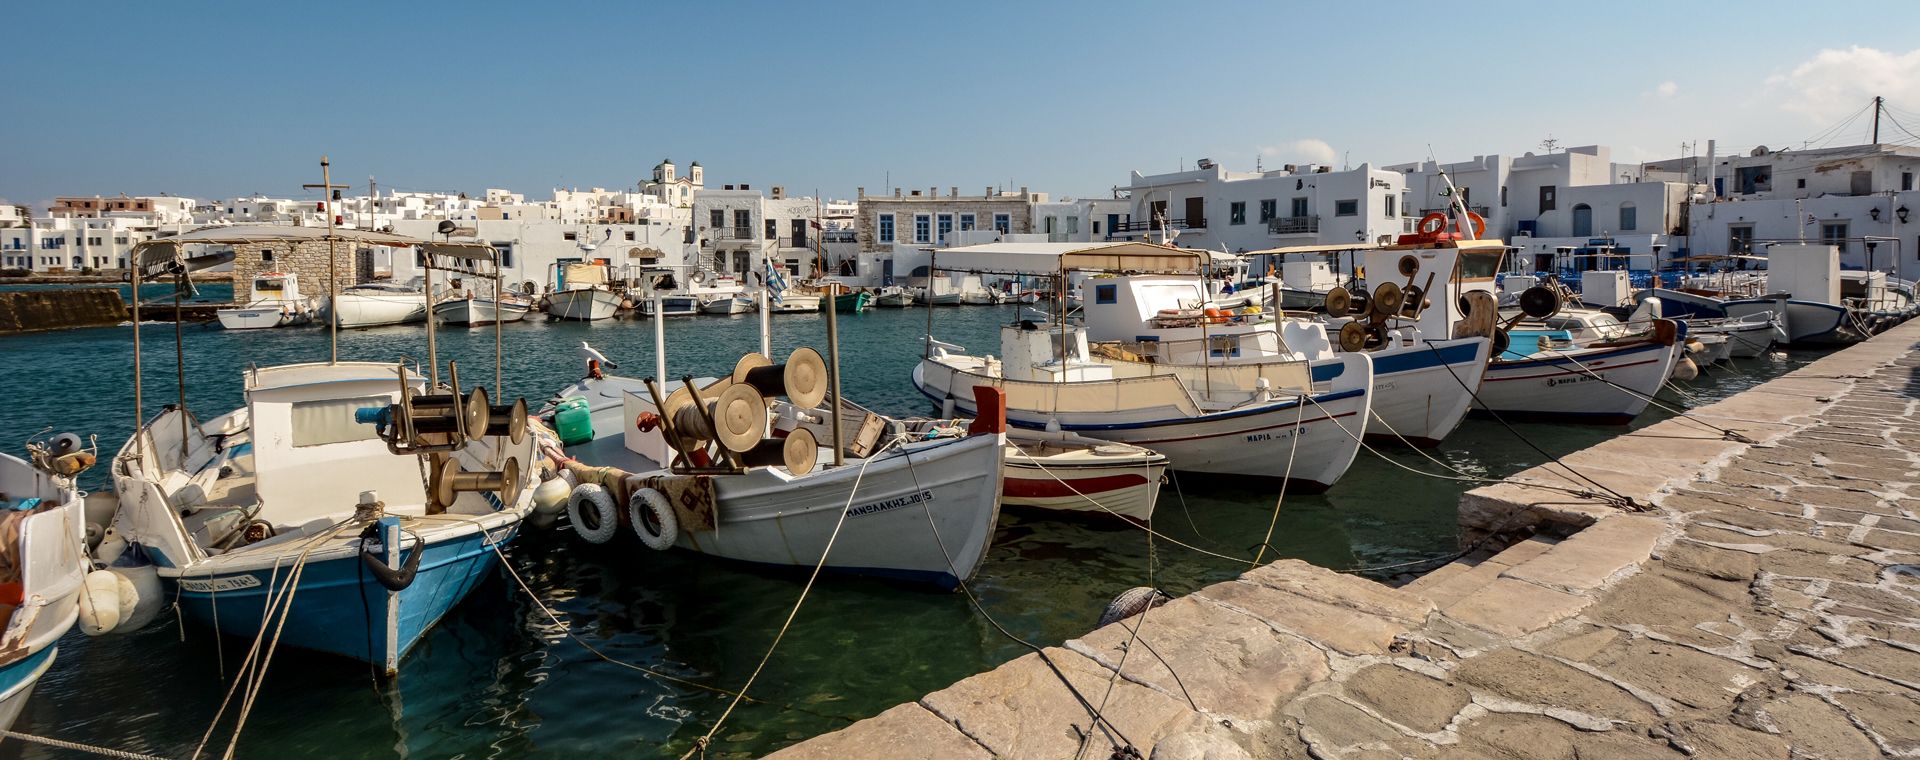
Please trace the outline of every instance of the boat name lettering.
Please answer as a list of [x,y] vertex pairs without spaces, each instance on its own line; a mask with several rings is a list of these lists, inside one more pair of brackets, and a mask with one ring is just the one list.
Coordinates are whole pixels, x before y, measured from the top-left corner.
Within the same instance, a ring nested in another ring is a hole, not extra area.
[[1268,432],[1251,433],[1245,437],[1248,443],[1278,440],[1285,440],[1301,436],[1306,432],[1303,428],[1295,427],[1290,429]]
[[930,490],[923,490],[918,492],[888,500],[851,507],[845,512],[848,517],[857,517],[889,511],[933,500],[934,496]]
[[1590,382],[1596,379],[1596,376],[1591,374],[1581,374],[1561,377],[1550,378],[1546,381],[1547,387],[1555,387],[1560,385],[1578,383]]
[[179,583],[184,590],[195,592],[210,592],[231,591],[258,587],[262,584],[254,575],[238,575],[228,577],[204,579],[181,579]]

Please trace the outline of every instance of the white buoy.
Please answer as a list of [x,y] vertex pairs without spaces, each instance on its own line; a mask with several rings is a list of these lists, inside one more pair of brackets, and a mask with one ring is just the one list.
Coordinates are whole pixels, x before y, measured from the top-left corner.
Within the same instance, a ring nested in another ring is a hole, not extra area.
[[108,527],[105,532],[99,544],[93,551],[93,558],[101,565],[111,565],[124,553],[128,546],[124,538],[120,537],[115,529]]
[[556,477],[545,481],[535,488],[533,495],[534,510],[536,514],[552,516],[565,511],[572,488],[564,478]]
[[87,636],[96,636],[112,632],[121,623],[120,577],[106,570],[98,570],[89,573],[85,576],[79,599],[78,626]]

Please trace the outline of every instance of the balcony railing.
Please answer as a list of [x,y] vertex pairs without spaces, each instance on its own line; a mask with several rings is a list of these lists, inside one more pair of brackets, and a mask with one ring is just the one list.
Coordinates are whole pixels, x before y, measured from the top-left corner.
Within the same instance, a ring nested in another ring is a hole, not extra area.
[[1301,216],[1297,217],[1279,217],[1268,221],[1269,233],[1275,235],[1313,234],[1318,232],[1318,216]]
[[[1114,223],[1112,233],[1117,234],[1135,232],[1143,232],[1156,231],[1162,228],[1162,223],[1154,220],[1144,221],[1126,221]],[[1208,226],[1206,219],[1203,217],[1195,219],[1173,219],[1165,221],[1165,226],[1177,229],[1204,229]]]
[[703,235],[703,239],[709,247],[724,241],[752,241],[757,239],[755,227],[719,227],[707,229]]

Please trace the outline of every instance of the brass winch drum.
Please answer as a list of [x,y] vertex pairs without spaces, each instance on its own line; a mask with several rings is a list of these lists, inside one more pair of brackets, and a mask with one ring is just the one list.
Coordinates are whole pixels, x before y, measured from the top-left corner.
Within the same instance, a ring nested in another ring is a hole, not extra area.
[[775,365],[765,356],[757,353],[747,354],[740,359],[732,374],[732,381],[753,386],[763,395],[769,397],[786,396],[793,405],[802,409],[813,409],[825,400],[827,393],[827,370],[824,358],[815,350],[808,347],[801,347],[794,350],[783,364]]
[[433,483],[431,498],[434,506],[443,509],[450,507],[462,492],[496,492],[501,502],[510,504],[518,491],[519,479],[519,467],[517,458],[508,457],[502,470],[493,471],[465,472],[461,470],[458,460],[448,456],[441,464]]
[[754,449],[771,431],[768,401],[755,386],[742,383],[727,386],[712,404],[710,411],[716,428],[714,437],[727,449],[739,453]]
[[818,455],[818,441],[811,431],[805,428],[799,428],[792,431],[783,439],[770,439],[762,441],[747,451],[741,453],[741,460],[749,466],[783,466],[794,476],[805,475],[814,469]]

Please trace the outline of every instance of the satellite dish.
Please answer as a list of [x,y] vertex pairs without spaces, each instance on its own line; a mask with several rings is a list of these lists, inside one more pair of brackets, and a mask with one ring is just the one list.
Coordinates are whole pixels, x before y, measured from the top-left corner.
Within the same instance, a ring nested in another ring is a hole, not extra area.
[[1769,153],[1769,149],[1764,144],[1756,147],[1750,152],[1750,156],[1757,157],[1764,156]]

